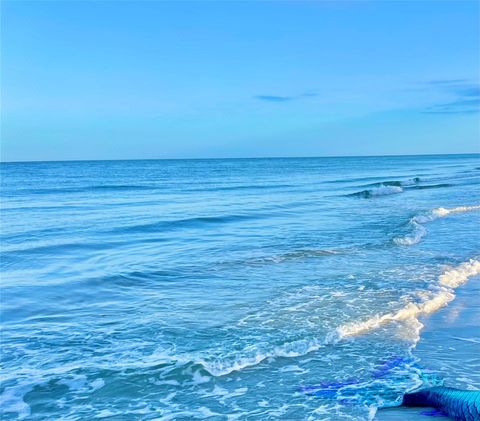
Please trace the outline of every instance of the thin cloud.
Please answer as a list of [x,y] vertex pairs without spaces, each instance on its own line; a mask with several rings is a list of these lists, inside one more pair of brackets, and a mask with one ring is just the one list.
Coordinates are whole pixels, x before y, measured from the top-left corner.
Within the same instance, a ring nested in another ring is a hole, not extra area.
[[465,114],[478,113],[480,110],[480,98],[476,98],[469,100],[461,100],[453,101],[448,103],[438,104],[432,106],[423,111],[424,113],[433,114]]
[[306,92],[300,95],[299,97],[301,98],[310,97],[314,97],[318,96],[318,93],[313,91],[309,91],[311,92]]
[[468,83],[470,81],[467,79],[441,79],[439,80],[431,80],[429,83],[429,84],[434,85],[441,85],[445,86],[452,85]]
[[433,86],[454,97],[451,101],[435,104],[423,110],[424,113],[433,114],[467,114],[478,113],[480,110],[480,85],[465,79],[449,79],[445,80],[438,80],[430,81],[428,85]]
[[463,95],[467,97],[480,97],[480,85],[475,85],[467,87],[463,88],[458,89],[458,93]]
[[316,92],[312,91],[308,91],[301,94],[293,96],[289,96],[267,95],[256,95],[254,98],[259,100],[271,102],[288,102],[296,100],[311,97],[315,97],[319,95]]
[[291,101],[295,99],[295,97],[280,96],[266,95],[258,95],[254,97],[260,100],[272,102],[284,102]]

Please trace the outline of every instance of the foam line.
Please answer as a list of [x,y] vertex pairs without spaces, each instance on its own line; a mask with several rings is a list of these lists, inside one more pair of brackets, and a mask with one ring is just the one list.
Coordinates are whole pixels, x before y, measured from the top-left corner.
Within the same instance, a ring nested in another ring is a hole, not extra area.
[[386,323],[394,321],[410,320],[414,320],[418,322],[418,317],[432,313],[443,307],[455,298],[455,289],[466,282],[471,277],[480,274],[480,260],[471,259],[454,268],[449,269],[439,276],[435,291],[429,294],[426,300],[420,303],[409,303],[404,307],[397,311],[375,316],[365,321],[357,321],[345,324],[337,328],[337,332],[340,338],[353,336],[375,329]]
[[471,206],[462,206],[450,209],[442,208],[438,208],[433,211],[437,216],[437,217],[441,217],[446,216],[453,213],[459,213],[472,211],[476,210],[480,210],[480,205],[475,205]]
[[423,225],[434,220],[448,216],[452,214],[467,212],[478,210],[480,210],[480,205],[475,205],[473,206],[462,206],[449,209],[441,207],[433,210],[425,214],[420,214],[415,216],[410,219],[409,224],[412,228],[412,232],[406,236],[394,238],[393,240],[395,244],[407,246],[419,243],[423,237],[427,234],[427,230]]
[[418,295],[423,301],[419,303],[409,303],[398,311],[375,316],[365,321],[356,321],[342,325],[322,338],[314,338],[295,341],[274,347],[268,350],[249,350],[254,352],[244,355],[238,355],[231,359],[218,359],[212,360],[198,359],[194,362],[199,364],[213,376],[223,376],[235,371],[240,371],[246,368],[258,365],[268,358],[284,357],[288,358],[302,356],[318,350],[325,345],[332,344],[344,338],[361,334],[377,328],[384,324],[394,321],[404,321],[411,320],[415,323],[417,335],[423,325],[417,320],[420,316],[432,313],[443,307],[455,298],[454,289],[465,283],[470,277],[480,274],[480,261],[472,259],[446,271],[439,277],[432,291],[421,291]]

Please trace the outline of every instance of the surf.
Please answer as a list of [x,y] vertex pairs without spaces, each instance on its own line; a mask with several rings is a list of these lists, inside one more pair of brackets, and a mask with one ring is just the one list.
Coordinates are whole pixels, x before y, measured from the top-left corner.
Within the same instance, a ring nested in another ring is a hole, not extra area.
[[393,242],[398,245],[409,246],[419,243],[428,232],[424,225],[437,219],[446,217],[450,215],[455,214],[476,211],[480,210],[480,205],[474,205],[470,206],[461,206],[449,209],[442,207],[436,208],[429,212],[416,215],[409,220],[408,224],[411,228],[411,233],[401,237],[394,237]]
[[455,289],[467,282],[469,278],[480,274],[480,261],[475,259],[471,259],[454,268],[450,268],[440,275],[436,284],[430,290],[424,291],[418,291],[417,295],[422,301],[418,303],[410,302],[403,307],[396,311],[383,314],[378,314],[364,321],[354,321],[343,325],[337,328],[339,338],[345,338],[358,335],[370,331],[379,327],[383,324],[396,321],[403,321],[410,320],[420,324],[419,317],[432,313],[447,305],[451,301],[455,298]]

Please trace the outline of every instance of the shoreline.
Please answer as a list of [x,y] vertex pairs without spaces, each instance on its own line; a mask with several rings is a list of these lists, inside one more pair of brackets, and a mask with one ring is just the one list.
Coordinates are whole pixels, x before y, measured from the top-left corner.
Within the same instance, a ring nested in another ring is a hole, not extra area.
[[[449,304],[433,314],[420,318],[423,326],[420,335],[420,339],[412,353],[418,359],[423,372],[431,374],[443,380],[445,386],[455,387],[462,389],[480,389],[480,374],[477,369],[480,362],[480,299],[480,274],[472,277],[463,285],[455,289],[456,297]],[[392,408],[379,409],[374,419],[378,421],[398,421],[407,419],[413,421],[428,419],[422,413],[429,408],[412,408],[394,407]]]

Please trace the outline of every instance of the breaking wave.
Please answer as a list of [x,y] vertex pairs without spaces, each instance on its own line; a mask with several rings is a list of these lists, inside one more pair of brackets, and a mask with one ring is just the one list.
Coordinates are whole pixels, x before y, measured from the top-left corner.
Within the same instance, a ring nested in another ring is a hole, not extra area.
[[480,210],[480,205],[475,205],[471,206],[462,206],[454,208],[449,209],[443,208],[438,208],[433,211],[437,216],[437,217],[441,217],[446,216],[450,214],[466,212],[477,210]]
[[434,220],[453,214],[480,210],[480,205],[475,205],[473,206],[462,206],[449,209],[441,207],[424,214],[417,215],[411,218],[408,224],[411,228],[411,232],[403,237],[397,237],[393,239],[393,242],[399,245],[410,246],[419,243],[423,237],[427,234],[427,230],[423,225]]
[[378,328],[385,324],[392,322],[411,322],[415,332],[414,341],[418,340],[420,331],[423,326],[418,318],[424,315],[433,313],[446,305],[455,298],[455,289],[467,282],[470,277],[480,274],[480,260],[471,259],[455,267],[447,269],[438,277],[436,282],[429,290],[417,291],[416,296],[416,302],[410,302],[398,310],[382,314],[378,314],[366,320],[349,322],[331,330],[318,337],[313,337],[290,341],[275,346],[267,343],[259,343],[248,346],[242,350],[223,357],[203,356],[192,356],[176,357],[177,362],[191,364],[204,370],[211,376],[219,377],[257,365],[272,358],[291,358],[300,357],[316,351],[326,346],[333,345],[345,338],[356,336]]
[[199,367],[210,375],[216,377],[224,376],[236,371],[240,371],[247,368],[252,367],[272,358],[291,358],[300,357],[316,351],[326,346],[333,345],[346,338],[362,334],[375,329],[390,322],[411,322],[414,328],[415,334],[414,341],[418,340],[420,331],[423,326],[418,319],[420,316],[433,313],[446,305],[455,298],[455,289],[462,285],[471,277],[480,274],[480,260],[471,259],[455,267],[445,270],[438,278],[436,283],[428,290],[418,291],[416,295],[417,302],[410,302],[398,310],[374,316],[366,320],[349,322],[326,332],[318,337],[313,337],[290,341],[276,346],[266,343],[259,343],[249,346],[230,355],[218,358],[211,356],[185,356],[176,359]]
[[406,190],[416,190],[431,189],[452,187],[453,184],[444,183],[438,184],[419,184],[422,180],[418,177],[402,181],[396,180],[384,181],[365,185],[362,187],[369,187],[367,189],[347,195],[347,196],[368,198],[387,195],[395,194],[404,192]]
[[390,322],[410,320],[417,322],[420,330],[422,326],[418,320],[418,317],[432,313],[443,307],[455,298],[455,289],[462,285],[471,277],[480,274],[480,260],[472,259],[454,268],[449,269],[439,276],[437,284],[433,286],[433,290],[419,292],[418,296],[421,301],[418,303],[409,303],[398,311],[375,316],[367,320],[359,322],[353,322],[342,325],[337,330],[339,338],[343,338],[360,334],[377,328],[383,324]]
[[373,197],[389,195],[401,193],[404,191],[402,187],[395,185],[390,185],[382,184],[376,187],[347,195],[347,196],[369,198]]
[[268,359],[273,358],[291,358],[303,356],[310,353],[318,350],[324,346],[333,343],[338,340],[333,333],[321,338],[315,338],[303,339],[285,343],[265,350],[258,349],[254,346],[248,347],[251,352],[241,356],[232,356],[232,358],[224,358],[208,360],[209,359],[198,359],[196,362],[200,364],[209,374],[216,377],[226,375],[235,371],[239,371],[246,368],[255,366]]

